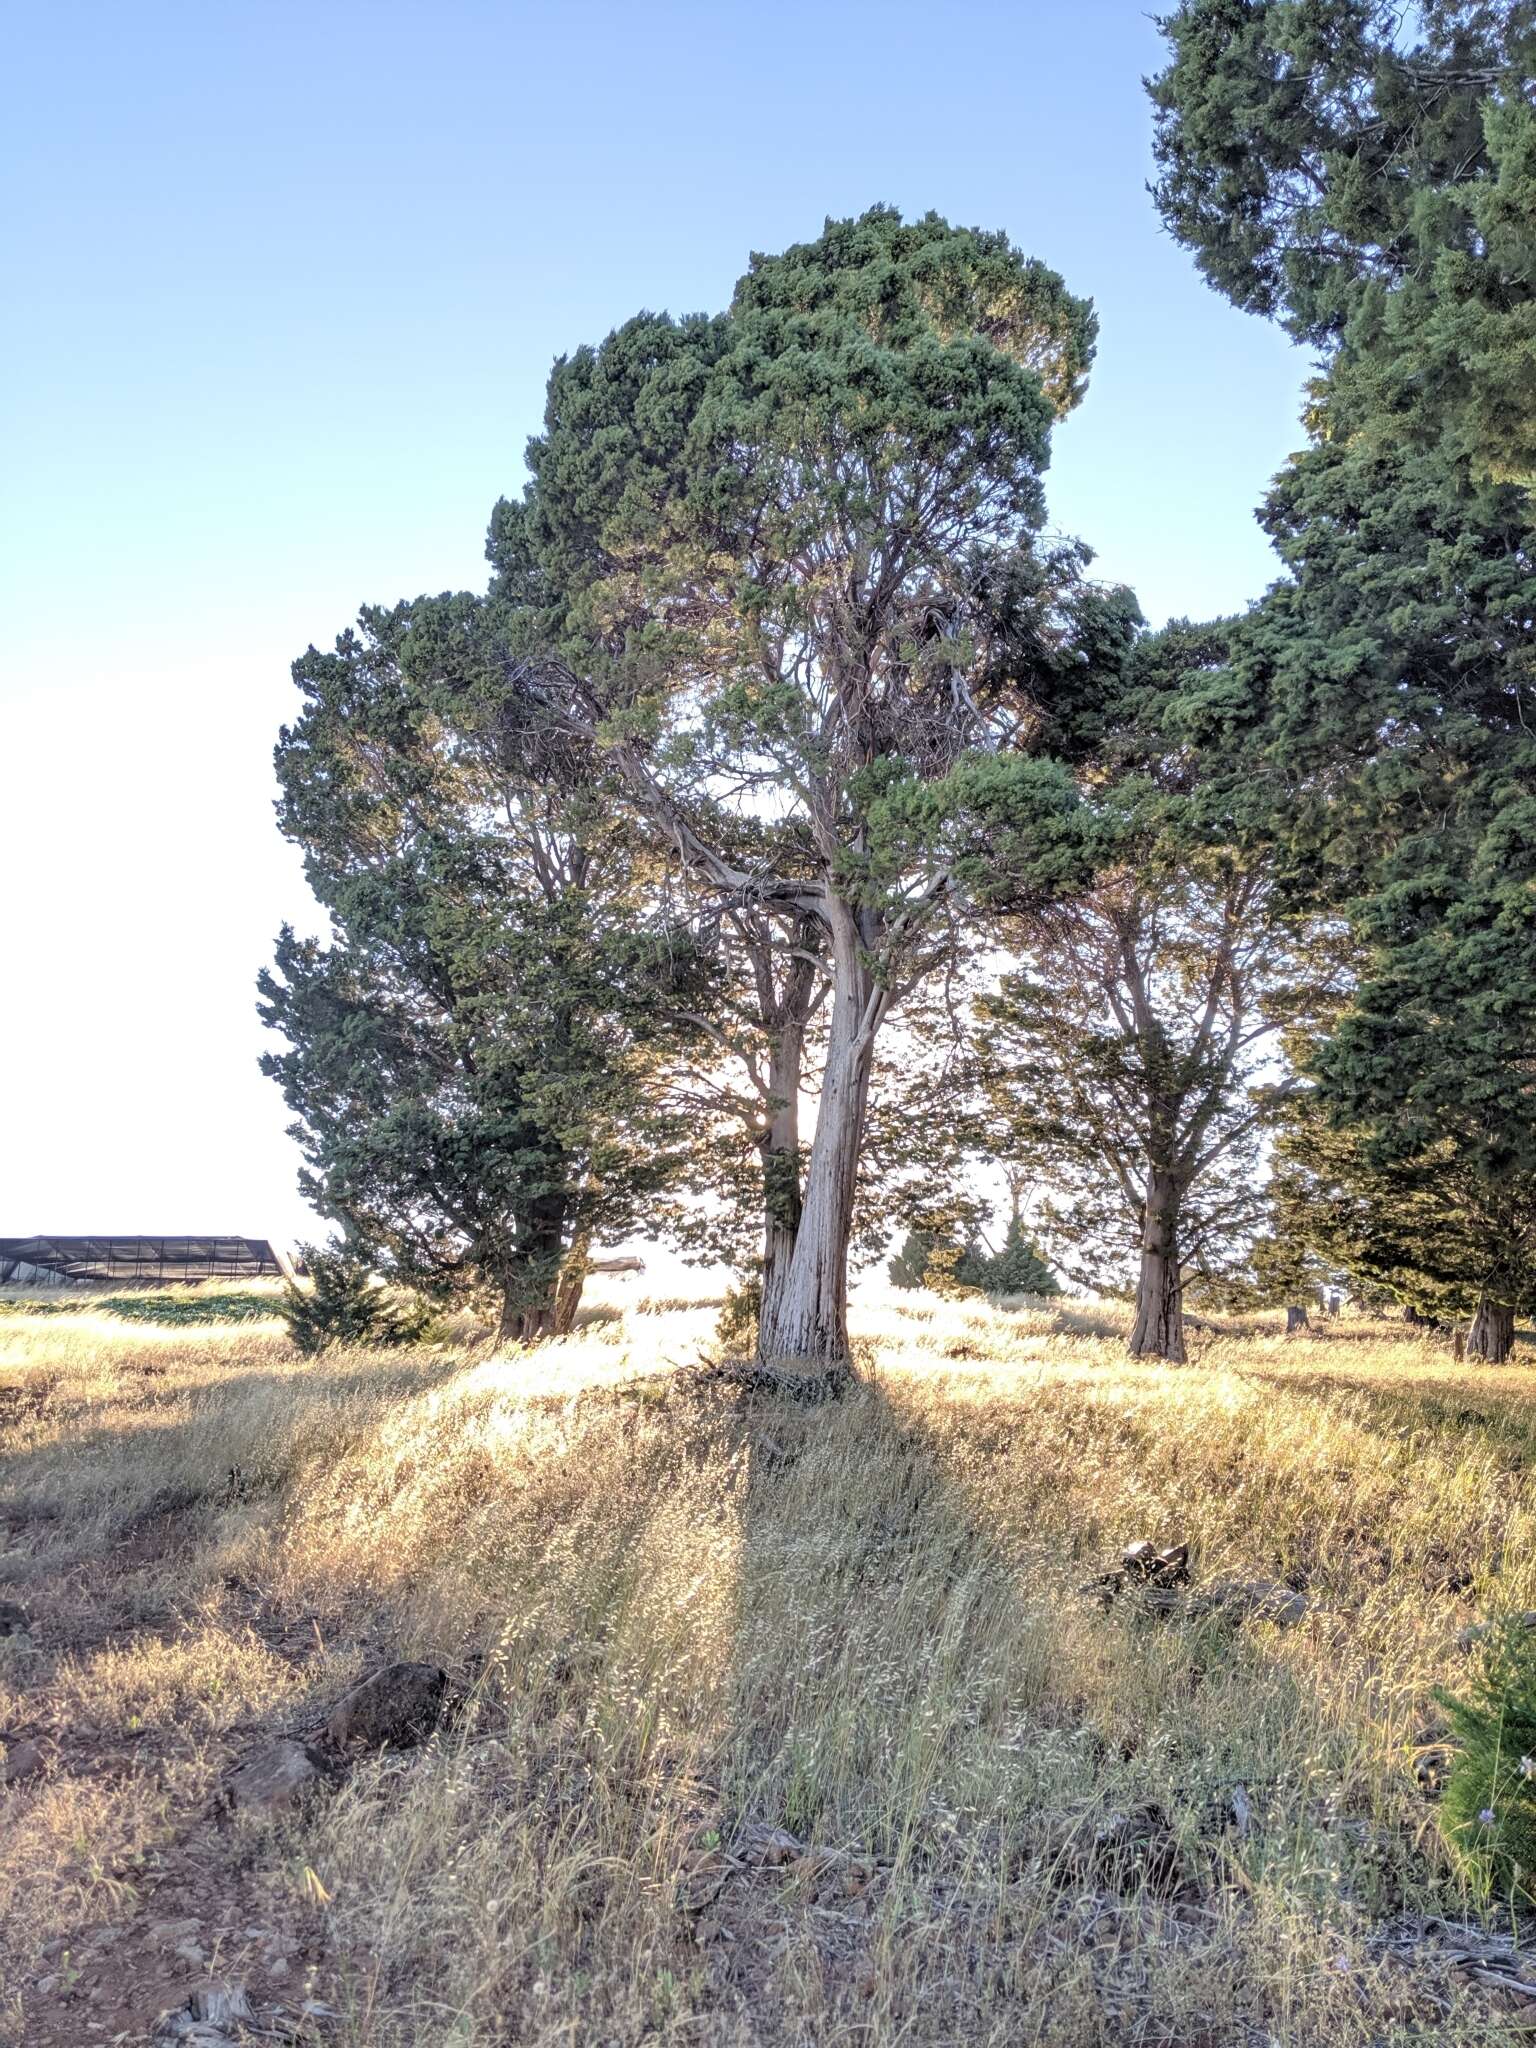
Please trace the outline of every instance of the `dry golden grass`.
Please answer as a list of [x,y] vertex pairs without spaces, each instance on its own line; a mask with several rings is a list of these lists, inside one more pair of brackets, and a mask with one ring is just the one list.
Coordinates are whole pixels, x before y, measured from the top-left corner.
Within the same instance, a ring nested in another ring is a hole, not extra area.
[[[209,1974],[241,1980],[266,2014],[324,2000],[323,2039],[346,2044],[827,2043],[1463,2043],[1514,2040],[1519,2013],[1441,1957],[1423,1922],[1468,1913],[1413,1766],[1436,1684],[1458,1680],[1457,1630],[1502,1607],[1536,1608],[1536,1399],[1528,1348],[1504,1370],[1456,1368],[1426,1340],[1352,1321],[1312,1338],[1218,1335],[1181,1371],[1127,1363],[1110,1313],[1005,1309],[876,1295],[856,1316],[865,1377],[849,1398],[814,1412],[744,1398],[669,1370],[708,1347],[712,1309],[612,1310],[538,1356],[340,1354],[302,1363],[275,1323],[163,1329],[80,1316],[0,1316],[0,1592],[34,1612],[33,1634],[0,1639],[0,1742],[39,1741],[47,1766],[0,1793],[0,2039],[33,2045],[146,2039],[156,2014]],[[283,1824],[219,1817],[213,1795],[228,1765],[272,1733],[311,1726],[360,1671],[396,1655],[443,1662],[467,1704],[425,1749],[356,1765],[342,1787]],[[1298,1629],[1103,1614],[1075,1589],[1139,1534],[1191,1542],[1198,1577],[1287,1578],[1312,1600]],[[1139,1850],[1115,1850],[1116,1817],[1156,1810]]]

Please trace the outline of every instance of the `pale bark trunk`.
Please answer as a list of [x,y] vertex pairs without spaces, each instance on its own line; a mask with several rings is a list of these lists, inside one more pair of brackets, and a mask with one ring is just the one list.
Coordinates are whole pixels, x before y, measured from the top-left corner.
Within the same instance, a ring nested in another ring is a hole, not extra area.
[[1181,1279],[1178,1256],[1178,1225],[1182,1190],[1172,1176],[1155,1170],[1149,1177],[1144,1205],[1141,1262],[1136,1299],[1136,1312],[1129,1343],[1131,1356],[1154,1357],[1181,1364],[1186,1361]]
[[758,1361],[783,1383],[803,1382],[807,1393],[823,1390],[847,1377],[850,1361],[846,1303],[848,1254],[860,1152],[864,1133],[876,1030],[881,1012],[878,993],[861,949],[852,913],[838,905],[833,928],[834,993],[826,1060],[795,1245],[771,1306],[765,1296],[759,1339]]
[[1286,1309],[1286,1333],[1291,1334],[1297,1331],[1310,1329],[1308,1309],[1303,1305],[1289,1305]]
[[1507,1361],[1513,1346],[1514,1326],[1514,1310],[1512,1306],[1483,1297],[1479,1302],[1467,1335],[1465,1349],[1466,1355],[1490,1363],[1501,1364]]

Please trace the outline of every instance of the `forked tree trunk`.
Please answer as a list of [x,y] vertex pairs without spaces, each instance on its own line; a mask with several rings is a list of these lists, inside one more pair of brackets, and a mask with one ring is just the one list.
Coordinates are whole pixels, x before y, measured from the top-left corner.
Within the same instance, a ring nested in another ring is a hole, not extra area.
[[1171,1175],[1154,1171],[1149,1177],[1144,1207],[1141,1261],[1129,1352],[1133,1357],[1154,1357],[1181,1364],[1186,1361],[1181,1279],[1178,1254],[1178,1227],[1182,1190]]
[[758,1360],[782,1385],[801,1385],[809,1397],[834,1387],[846,1377],[850,1362],[846,1303],[848,1254],[860,1151],[864,1133],[876,1032],[881,1013],[880,996],[862,953],[852,914],[842,909],[833,934],[834,989],[832,1014],[817,1116],[794,1247],[771,1305],[766,1296],[760,1321]]
[[533,1344],[553,1333],[553,1304],[548,1300],[529,1300],[526,1280],[520,1278],[505,1282],[498,1331],[498,1342],[504,1344]]
[[583,1237],[573,1244],[560,1268],[555,1287],[553,1302],[553,1335],[567,1335],[573,1329],[589,1269],[590,1239]]
[[1305,1305],[1288,1305],[1286,1309],[1286,1333],[1291,1334],[1301,1330],[1309,1329],[1309,1314]]
[[553,1337],[569,1334],[575,1323],[587,1273],[584,1265],[562,1268],[543,1297],[530,1300],[526,1278],[505,1285],[498,1331],[498,1342],[531,1345]]
[[545,1248],[530,1252],[501,1270],[502,1303],[498,1331],[499,1343],[534,1344],[550,1337],[568,1334],[574,1325],[588,1270],[589,1239],[583,1237],[562,1254],[558,1230],[551,1225]]
[[1513,1346],[1514,1328],[1514,1310],[1512,1305],[1493,1301],[1485,1296],[1480,1299],[1467,1334],[1465,1349],[1466,1355],[1490,1363],[1501,1364],[1507,1361]]
[[764,1227],[760,1319],[775,1313],[789,1273],[800,1228],[802,1208],[799,1105],[805,1025],[803,1017],[796,1017],[780,1025],[769,1051],[768,1087],[772,1100],[768,1121],[759,1140],[763,1190]]

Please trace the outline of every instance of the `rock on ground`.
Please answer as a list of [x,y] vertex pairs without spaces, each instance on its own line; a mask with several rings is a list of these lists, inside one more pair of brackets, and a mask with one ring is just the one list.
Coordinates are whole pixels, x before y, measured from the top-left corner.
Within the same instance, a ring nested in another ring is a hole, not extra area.
[[429,1737],[438,1723],[448,1682],[446,1672],[436,1665],[398,1661],[373,1673],[343,1697],[331,1714],[326,1728],[330,1739],[340,1747],[410,1747]]
[[42,1770],[44,1763],[42,1751],[37,1743],[29,1739],[17,1743],[8,1749],[0,1766],[0,1784],[11,1785]]
[[184,2005],[161,2015],[154,2036],[157,2043],[182,2043],[184,2048],[237,2048],[237,2042],[248,2038],[245,2026],[255,2018],[242,1986],[211,1984],[194,1991]]
[[1197,1593],[1191,1603],[1194,1612],[1218,1612],[1232,1620],[1263,1619],[1282,1627],[1294,1626],[1306,1617],[1309,1604],[1307,1596],[1280,1582],[1261,1581],[1220,1581]]
[[230,1771],[223,1784],[230,1801],[235,1807],[257,1813],[274,1814],[292,1809],[323,1776],[322,1760],[306,1744],[280,1738]]

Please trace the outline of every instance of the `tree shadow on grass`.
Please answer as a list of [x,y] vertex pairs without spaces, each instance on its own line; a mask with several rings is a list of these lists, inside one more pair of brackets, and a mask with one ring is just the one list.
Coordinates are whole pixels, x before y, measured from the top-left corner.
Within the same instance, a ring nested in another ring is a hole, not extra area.
[[[1417,1897],[1453,1911],[1455,1892],[1424,1845],[1408,1779],[1387,1821],[1364,1789],[1360,1760],[1379,1740],[1368,1686],[1324,1700],[1312,1627],[1328,1638],[1338,1619],[1321,1614],[1294,1636],[1219,1616],[1170,1621],[1075,1600],[1070,1520],[1094,1509],[1086,1476],[1061,1493],[1054,1527],[1011,1514],[1001,1491],[1043,1395],[974,1405],[877,1371],[822,1410],[743,1398],[730,1426],[746,1460],[733,1649],[720,1754],[718,1824],[728,1875],[700,1913],[712,1983],[764,2016],[767,2037],[847,2028],[863,2039],[1184,2040],[1192,1984],[1218,2015],[1229,1997],[1252,2012],[1291,1995],[1270,1972],[1281,1923],[1257,1906],[1243,1863],[1318,1866],[1303,1913],[1319,1940],[1348,1945],[1366,1917]],[[1317,1979],[1288,2018],[1308,2038],[1343,2038],[1361,2019],[1346,1979]],[[1158,1454],[1156,1412],[1117,1416],[1117,1509],[1144,1495],[1130,1469]],[[1384,2027],[1393,2017],[1390,1998],[1356,1988]]]
[[[760,1396],[742,1400],[731,1427],[749,1462],[743,1505],[734,1639],[720,1755],[719,1832],[731,1868],[701,1917],[713,1983],[763,2016],[768,2039],[844,2028],[870,2042],[1131,2040],[1114,2025],[1115,2002],[1156,1952],[1174,1960],[1195,1942],[1194,1922],[1179,1917],[1199,1892],[1197,1869],[1136,1754],[1114,1755],[1089,1690],[1105,1659],[1137,1669],[1146,1706],[1187,1685],[1195,1650],[1176,1628],[1133,1641],[1119,1615],[1103,1617],[1073,1596],[1081,1571],[1063,1529],[1025,1529],[997,1513],[991,1466],[1017,1444],[1024,1404],[999,1413],[878,1372],[862,1376],[841,1400],[810,1410]],[[1091,1954],[1071,1929],[1087,1898],[1100,1928]],[[1125,2011],[1143,2025],[1164,1995],[1142,1987]]]
[[[412,1360],[381,1357],[376,1367],[279,1373],[264,1369],[152,1384],[152,1392],[122,1394],[118,1419],[81,1426],[66,1409],[58,1436],[11,1449],[0,1438],[0,1508],[8,1528],[21,1536],[33,1522],[53,1528],[68,1519],[104,1516],[106,1541],[124,1540],[148,1517],[172,1515],[211,1502],[244,1501],[277,1488],[287,1474],[290,1444],[282,1425],[299,1394],[308,1407],[382,1404],[439,1387],[462,1370],[462,1360],[447,1357]],[[30,1410],[34,1424],[47,1418],[47,1403]]]
[[[732,1456],[745,1461],[733,1627],[718,1767],[718,1826],[723,1858],[720,1888],[695,1917],[715,1998],[753,2013],[769,2041],[846,2026],[875,2041],[888,2038],[895,1981],[888,1956],[898,1892],[915,1901],[929,1890],[946,1767],[969,1715],[994,1713],[1003,1702],[983,1697],[981,1636],[996,1636],[1015,1595],[1011,1564],[950,1483],[932,1442],[874,1376],[862,1377],[837,1399],[813,1408],[770,1394],[736,1394],[726,1420]],[[930,2010],[945,1971],[921,1969]]]
[[999,1312],[1010,1317],[1047,1319],[1052,1333],[1077,1338],[1125,1342],[1131,1320],[1129,1308],[1062,1300],[1047,1302],[1031,1302],[1020,1305],[999,1304]]

